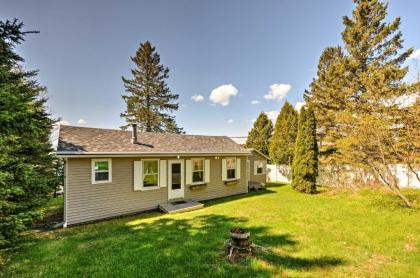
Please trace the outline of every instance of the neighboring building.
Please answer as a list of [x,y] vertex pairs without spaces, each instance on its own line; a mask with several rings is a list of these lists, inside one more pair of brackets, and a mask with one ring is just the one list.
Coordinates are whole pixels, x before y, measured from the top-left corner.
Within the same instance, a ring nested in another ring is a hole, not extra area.
[[250,188],[254,189],[258,189],[264,187],[267,180],[267,163],[269,159],[270,158],[258,150],[252,149],[248,149],[251,153],[251,154],[248,159],[248,168],[251,170],[247,173],[249,173],[248,182]]
[[[265,159],[237,144],[227,137],[172,134],[168,133],[137,133],[134,127],[133,132],[119,130],[79,127],[61,125],[59,129],[56,143],[57,155],[65,159],[64,216],[64,226],[133,213],[145,210],[156,209],[160,204],[187,199],[198,201],[211,199],[248,192],[249,165],[254,168],[254,157],[259,161]],[[253,170],[251,177],[265,182],[265,163],[262,175],[257,165],[257,175]]]

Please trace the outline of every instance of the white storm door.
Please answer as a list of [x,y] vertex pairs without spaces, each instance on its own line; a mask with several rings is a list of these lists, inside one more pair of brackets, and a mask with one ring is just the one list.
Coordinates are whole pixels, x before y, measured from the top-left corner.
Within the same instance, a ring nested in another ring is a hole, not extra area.
[[184,160],[169,160],[168,165],[168,198],[169,200],[173,199],[184,198]]

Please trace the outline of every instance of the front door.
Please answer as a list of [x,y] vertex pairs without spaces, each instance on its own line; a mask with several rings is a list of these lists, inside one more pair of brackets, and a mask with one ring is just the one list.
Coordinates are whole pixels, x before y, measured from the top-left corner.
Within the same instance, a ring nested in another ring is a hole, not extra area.
[[168,190],[168,200],[182,198],[184,197],[184,161],[182,160],[169,160],[168,174],[169,178],[168,179],[169,183]]

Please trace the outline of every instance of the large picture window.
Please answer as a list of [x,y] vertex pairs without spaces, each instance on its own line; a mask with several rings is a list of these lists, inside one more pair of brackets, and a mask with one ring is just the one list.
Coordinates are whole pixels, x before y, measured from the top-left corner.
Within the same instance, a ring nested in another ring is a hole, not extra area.
[[236,179],[236,158],[228,158],[230,159],[226,159],[226,164],[227,176],[226,174],[227,179]]
[[204,183],[204,159],[193,159],[192,162],[192,182],[193,184]]
[[147,188],[150,187],[156,187],[158,186],[159,176],[159,160],[144,160],[143,163],[143,187]]
[[92,159],[92,182],[93,184],[104,183],[108,183],[112,181],[112,166],[111,159]]

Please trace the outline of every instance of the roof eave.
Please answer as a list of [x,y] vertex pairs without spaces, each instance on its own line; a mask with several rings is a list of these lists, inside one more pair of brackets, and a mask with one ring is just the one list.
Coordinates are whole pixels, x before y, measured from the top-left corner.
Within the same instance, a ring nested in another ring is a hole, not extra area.
[[263,153],[258,150],[257,150],[253,148],[249,148],[248,150],[252,151],[250,152],[254,151],[264,157],[268,160],[270,160],[270,157],[269,157]]
[[182,156],[217,156],[217,155],[221,156],[240,155],[247,156],[253,154],[250,152],[166,152],[160,153],[128,152],[88,152],[66,151],[60,151],[55,153],[59,157],[65,158],[74,157],[91,157],[96,156],[119,157],[139,157],[137,156],[150,157],[163,156],[167,157]]

